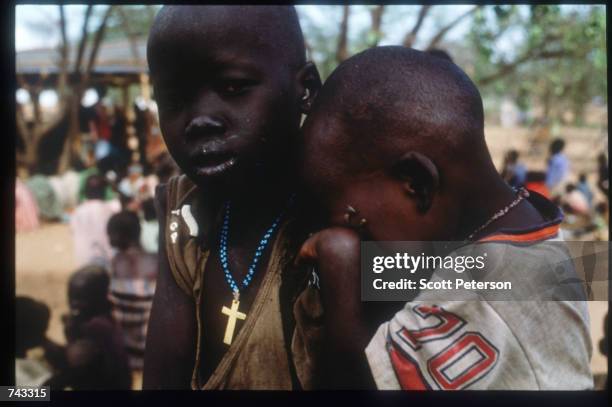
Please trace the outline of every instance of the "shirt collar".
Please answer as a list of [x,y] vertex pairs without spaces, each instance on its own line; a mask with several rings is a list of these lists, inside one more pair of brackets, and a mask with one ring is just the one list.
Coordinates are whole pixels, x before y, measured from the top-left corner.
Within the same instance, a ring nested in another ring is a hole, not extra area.
[[555,205],[543,196],[530,190],[530,194],[527,200],[543,217],[544,221],[538,224],[523,228],[503,228],[492,233],[478,240],[478,242],[503,242],[534,243],[558,237],[560,225],[563,219],[563,214],[560,208]]

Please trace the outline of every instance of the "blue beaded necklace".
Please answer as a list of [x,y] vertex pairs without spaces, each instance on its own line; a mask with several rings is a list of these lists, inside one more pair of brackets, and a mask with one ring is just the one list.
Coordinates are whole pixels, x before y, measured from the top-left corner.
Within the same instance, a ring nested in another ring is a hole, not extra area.
[[[228,322],[225,333],[224,343],[231,345],[237,319],[246,319],[246,314],[238,311],[240,295],[240,290],[229,269],[228,258],[228,242],[230,211],[230,202],[228,201],[225,205],[224,217],[220,235],[219,251],[221,265],[227,281],[233,293],[233,297],[231,308],[224,306],[222,308],[222,313],[228,316]],[[242,290],[246,289],[250,283],[255,272],[260,258],[272,237],[285,213],[284,209],[275,219],[272,224],[266,231],[259,243],[250,266],[244,279],[241,285]],[[293,201],[294,196],[292,196],[289,201],[288,208]]]

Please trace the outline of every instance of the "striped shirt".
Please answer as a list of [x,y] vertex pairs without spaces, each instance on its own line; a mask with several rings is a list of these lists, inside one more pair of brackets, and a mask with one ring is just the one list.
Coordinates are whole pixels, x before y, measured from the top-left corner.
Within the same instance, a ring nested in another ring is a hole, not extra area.
[[134,250],[130,249],[128,251],[117,254],[113,260],[113,274],[111,280],[109,298],[113,306],[113,316],[123,331],[124,345],[128,353],[131,369],[142,370],[147,328],[155,288],[157,269],[157,256],[145,253],[138,249]]

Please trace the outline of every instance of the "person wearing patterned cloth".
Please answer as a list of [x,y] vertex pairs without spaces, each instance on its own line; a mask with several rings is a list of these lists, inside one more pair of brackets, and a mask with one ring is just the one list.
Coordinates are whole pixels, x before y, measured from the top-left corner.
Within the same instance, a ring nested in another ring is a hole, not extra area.
[[37,229],[39,226],[39,210],[35,198],[26,185],[18,178],[16,178],[15,183],[15,224],[16,232],[25,232]]
[[74,244],[74,254],[76,262],[79,267],[95,263],[107,268],[109,266],[112,255],[106,229],[109,218],[120,210],[120,203],[116,200],[108,202],[104,201],[104,196],[107,183],[103,176],[93,175],[87,178],[85,186],[86,200],[75,209],[70,219],[70,223]]
[[113,318],[120,326],[123,332],[125,346],[132,371],[142,371],[148,320],[155,288],[158,266],[157,255],[145,252],[140,245],[140,221],[137,214],[129,211],[123,211],[109,218],[107,229],[110,245],[118,251],[111,261],[111,273],[109,298],[113,306]]
[[[554,300],[494,301],[466,289],[459,298],[432,296],[431,291],[420,291],[413,300],[402,304],[360,302],[360,241],[477,242],[500,261],[488,263],[487,273],[529,288],[541,279],[575,276],[573,266],[558,268],[558,264],[572,264],[566,251],[557,246],[540,244],[558,238],[561,211],[543,196],[526,190],[513,191],[498,174],[492,162],[484,137],[484,116],[481,96],[471,80],[455,64],[406,47],[378,47],[359,53],[340,64],[325,83],[305,124],[301,162],[306,186],[330,225],[312,236],[302,245],[299,261],[314,263],[319,272],[326,333],[323,350],[328,387],[423,390],[494,389],[589,389],[593,387],[589,319],[583,290],[574,297]],[[526,272],[535,268],[541,275]]]

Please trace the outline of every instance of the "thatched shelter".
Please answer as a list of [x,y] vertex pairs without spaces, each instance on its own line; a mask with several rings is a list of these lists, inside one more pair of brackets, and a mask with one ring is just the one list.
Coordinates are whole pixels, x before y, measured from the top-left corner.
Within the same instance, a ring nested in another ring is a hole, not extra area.
[[[125,39],[111,41],[104,41],[100,46],[92,72],[90,82],[92,86],[101,85],[123,87],[133,83],[142,83],[148,71],[146,61],[146,39],[137,40],[133,43]],[[55,88],[60,70],[60,54],[57,48],[42,48],[16,52],[16,72],[18,81],[46,88]],[[78,51],[76,46],[71,46],[68,60],[68,67],[74,66]]]

